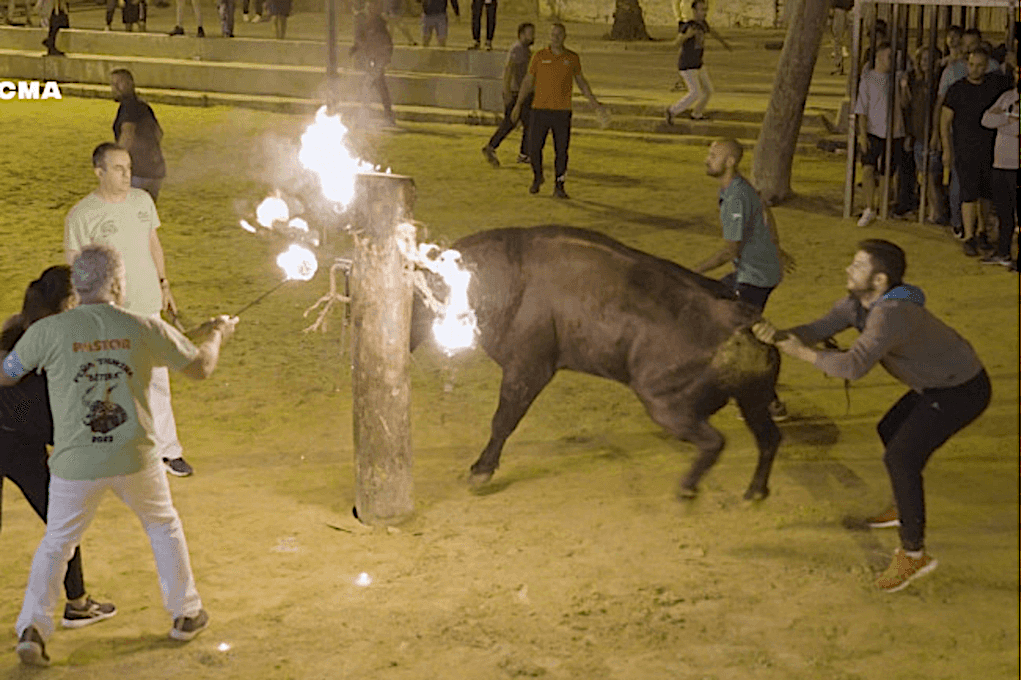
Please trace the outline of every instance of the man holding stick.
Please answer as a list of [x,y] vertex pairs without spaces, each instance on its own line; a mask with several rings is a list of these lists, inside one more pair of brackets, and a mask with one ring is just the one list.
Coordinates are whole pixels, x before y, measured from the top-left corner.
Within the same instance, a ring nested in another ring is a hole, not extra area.
[[104,245],[85,246],[72,262],[72,282],[80,298],[79,307],[33,323],[2,362],[0,386],[13,386],[32,370],[46,371],[54,426],[54,449],[49,462],[51,473],[46,533],[35,554],[23,606],[15,628],[20,636],[16,651],[24,664],[43,666],[50,664],[44,643],[53,631],[53,613],[68,560],[95,515],[104,492],[111,490],[135,512],[150,538],[165,606],[173,620],[170,638],[189,641],[207,627],[209,619],[195,587],[183,527],[171,499],[168,482],[160,464],[150,400],[152,378],[156,367],[173,367],[192,379],[205,379],[215,370],[222,342],[232,334],[238,319],[221,316],[205,324],[206,338],[198,348],[161,319],[132,314],[123,309],[127,282],[123,260],[114,248]]

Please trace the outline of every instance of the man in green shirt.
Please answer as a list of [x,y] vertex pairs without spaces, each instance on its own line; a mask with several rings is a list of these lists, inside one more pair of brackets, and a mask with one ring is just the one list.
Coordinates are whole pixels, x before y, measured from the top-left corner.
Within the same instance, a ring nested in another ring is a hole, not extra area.
[[122,256],[109,245],[84,246],[72,265],[72,282],[82,303],[76,308],[33,323],[2,362],[0,386],[12,386],[33,369],[45,370],[54,422],[54,448],[50,460],[51,477],[46,533],[34,557],[23,606],[16,625],[20,638],[16,649],[24,664],[49,665],[44,642],[53,632],[53,612],[68,559],[91,521],[106,490],[110,489],[137,514],[152,545],[165,606],[175,621],[169,635],[176,640],[191,640],[209,624],[194,583],[183,528],[171,499],[168,483],[157,454],[149,389],[155,367],[167,366],[195,379],[207,378],[216,366],[222,341],[231,335],[238,318],[220,317],[208,323],[209,332],[198,348],[161,319],[133,314],[121,308],[127,284]]

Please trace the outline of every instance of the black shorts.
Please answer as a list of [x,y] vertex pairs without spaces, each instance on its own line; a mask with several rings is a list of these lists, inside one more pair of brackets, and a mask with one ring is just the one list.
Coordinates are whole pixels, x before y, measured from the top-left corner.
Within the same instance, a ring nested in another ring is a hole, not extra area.
[[955,165],[960,187],[960,197],[961,203],[971,203],[981,199],[992,199],[992,154],[967,148],[967,153],[960,154],[960,150],[955,150]]
[[[874,167],[879,173],[883,172],[883,163],[885,155],[885,139],[868,134],[868,150],[862,150],[861,161],[863,167]],[[892,154],[890,172],[894,174],[901,162],[903,147],[903,138],[893,138],[892,143]]]

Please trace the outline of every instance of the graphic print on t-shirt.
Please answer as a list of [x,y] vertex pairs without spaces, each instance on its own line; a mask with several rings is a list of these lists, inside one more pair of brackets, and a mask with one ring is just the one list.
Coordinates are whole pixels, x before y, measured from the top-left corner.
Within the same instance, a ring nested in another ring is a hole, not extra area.
[[[82,420],[83,424],[88,426],[92,432],[99,434],[93,437],[93,443],[113,442],[113,436],[108,434],[127,421],[128,415],[125,409],[111,397],[130,397],[130,393],[123,381],[133,373],[128,366],[116,359],[102,358],[82,365],[74,379],[74,383],[88,383],[81,400],[86,413]],[[110,342],[128,342],[126,341],[108,341]]]

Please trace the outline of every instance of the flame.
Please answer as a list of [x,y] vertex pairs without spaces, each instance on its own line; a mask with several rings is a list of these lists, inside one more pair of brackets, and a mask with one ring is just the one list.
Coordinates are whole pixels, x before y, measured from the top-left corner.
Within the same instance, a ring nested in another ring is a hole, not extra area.
[[257,229],[250,224],[247,220],[241,218],[240,222],[240,226],[245,230],[251,233],[257,233]]
[[308,224],[305,220],[300,217],[293,217],[288,223],[289,227],[305,232],[309,232],[309,228]]
[[471,280],[471,273],[463,267],[460,252],[451,249],[443,251],[435,244],[423,243],[416,245],[415,240],[415,227],[407,222],[398,226],[398,241],[401,252],[415,264],[440,276],[449,289],[447,300],[442,303],[442,311],[435,320],[433,327],[434,337],[445,353],[450,356],[459,350],[473,347],[477,332],[476,316],[468,302],[468,287]]
[[289,217],[289,210],[286,202],[278,196],[269,196],[260,203],[256,210],[257,221],[260,225],[269,229],[273,227],[274,223],[278,220],[287,221]]
[[363,170],[373,170],[370,165],[352,155],[345,143],[348,131],[341,121],[340,116],[327,116],[325,105],[317,111],[314,123],[310,125],[302,135],[299,159],[302,165],[318,175],[323,193],[326,198],[343,206],[347,205],[355,195],[355,180],[357,173]]
[[300,280],[307,281],[313,278],[317,270],[318,265],[315,253],[297,244],[291,244],[287,250],[279,255],[277,259],[277,264],[285,273],[287,280]]

